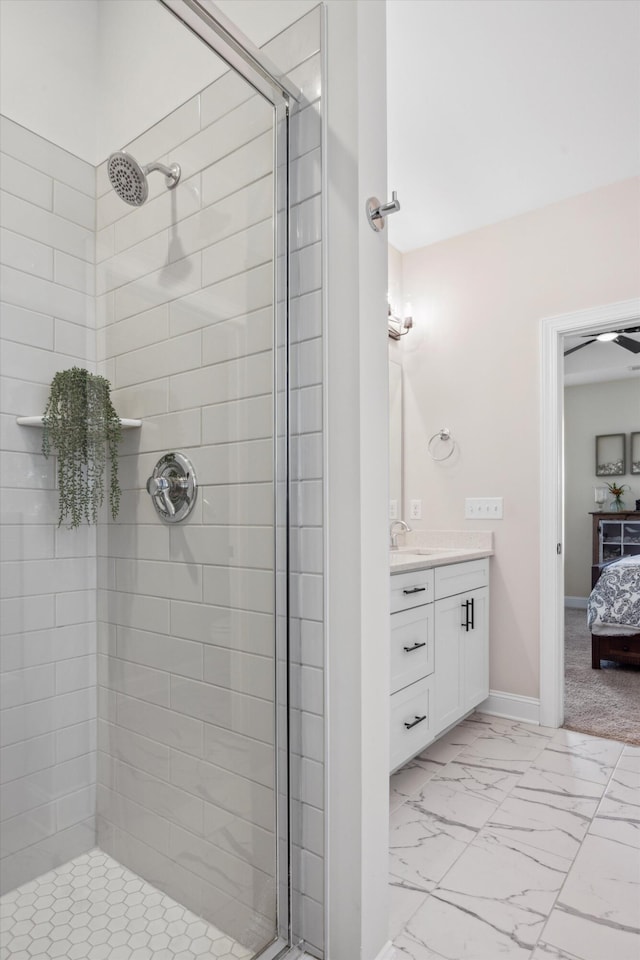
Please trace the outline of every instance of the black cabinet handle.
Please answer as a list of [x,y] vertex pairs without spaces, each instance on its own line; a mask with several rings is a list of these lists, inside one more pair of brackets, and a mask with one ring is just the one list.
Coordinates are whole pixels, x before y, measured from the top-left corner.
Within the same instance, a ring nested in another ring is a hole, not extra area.
[[426,587],[417,587],[409,589],[404,589],[403,592],[406,595],[408,595],[426,591]]
[[405,729],[409,730],[425,720],[426,720],[426,715],[422,716],[416,716],[414,721],[410,723],[406,722],[404,723]]
[[471,617],[470,626],[471,630],[475,630],[475,617],[474,598],[472,597],[470,601],[471,613]]
[[426,642],[417,642],[412,646],[404,646],[403,648],[405,652],[412,652],[418,649],[426,646]]
[[470,627],[469,614],[469,605],[470,601],[466,601],[461,603],[461,607],[465,610],[465,621],[460,625],[468,632]]

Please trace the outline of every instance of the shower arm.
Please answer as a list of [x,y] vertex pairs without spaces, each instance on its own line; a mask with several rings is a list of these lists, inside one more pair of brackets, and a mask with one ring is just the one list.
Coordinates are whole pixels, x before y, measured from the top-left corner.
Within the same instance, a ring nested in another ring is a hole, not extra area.
[[141,169],[145,176],[149,173],[157,171],[163,173],[166,179],[166,185],[170,188],[176,186],[180,177],[180,168],[177,163],[169,166],[156,161],[143,166]]

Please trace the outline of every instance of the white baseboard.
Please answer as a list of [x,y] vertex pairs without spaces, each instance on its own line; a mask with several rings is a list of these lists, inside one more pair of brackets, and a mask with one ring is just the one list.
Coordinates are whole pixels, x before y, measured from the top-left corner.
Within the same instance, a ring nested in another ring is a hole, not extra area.
[[564,604],[566,608],[585,609],[587,608],[588,598],[584,597],[579,597],[565,596]]
[[397,953],[390,940],[383,947],[374,960],[397,960]]
[[539,724],[539,712],[540,704],[539,699],[490,690],[489,697],[476,708],[480,712],[526,723]]

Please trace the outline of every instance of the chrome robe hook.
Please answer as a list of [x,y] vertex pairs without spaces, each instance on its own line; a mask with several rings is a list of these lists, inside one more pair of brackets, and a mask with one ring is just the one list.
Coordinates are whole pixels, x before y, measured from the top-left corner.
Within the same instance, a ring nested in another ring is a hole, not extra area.
[[376,232],[382,231],[385,226],[385,219],[388,215],[397,212],[401,209],[400,204],[397,198],[397,191],[392,191],[392,200],[382,205],[377,197],[370,197],[366,202],[366,212],[369,223],[372,229]]

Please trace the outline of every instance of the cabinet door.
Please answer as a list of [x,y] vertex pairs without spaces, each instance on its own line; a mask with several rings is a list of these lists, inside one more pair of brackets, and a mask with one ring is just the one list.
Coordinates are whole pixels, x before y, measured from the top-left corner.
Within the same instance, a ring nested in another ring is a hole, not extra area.
[[435,732],[437,733],[455,722],[464,714],[462,659],[462,624],[465,618],[465,602],[468,595],[463,594],[435,601],[435,684],[434,688],[435,706]]
[[[489,608],[488,588],[482,588],[465,595],[461,599],[469,602],[469,630],[462,627],[463,671],[463,697],[465,713],[486,699],[489,693],[489,636],[488,632]],[[461,621],[465,623],[465,615]]]

